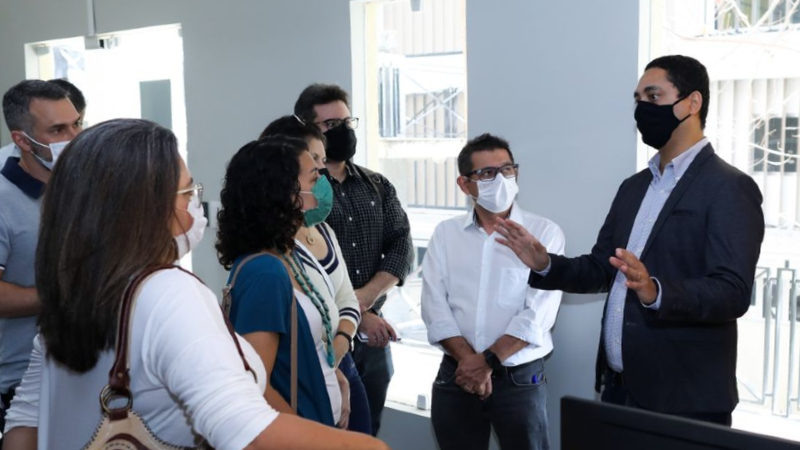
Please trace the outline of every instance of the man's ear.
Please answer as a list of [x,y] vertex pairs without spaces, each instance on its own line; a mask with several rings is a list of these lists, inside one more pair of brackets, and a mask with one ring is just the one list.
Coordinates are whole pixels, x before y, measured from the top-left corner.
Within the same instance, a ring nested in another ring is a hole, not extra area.
[[11,136],[12,140],[17,147],[24,151],[28,152],[32,152],[32,147],[31,149],[32,144],[30,141],[21,130],[11,131]]
[[689,95],[690,101],[690,114],[698,114],[702,108],[705,99],[703,99],[702,94],[698,91],[694,91]]
[[466,176],[458,176],[456,182],[457,180],[457,184],[463,193],[469,196],[471,196],[471,194],[468,189],[468,184],[469,182]]

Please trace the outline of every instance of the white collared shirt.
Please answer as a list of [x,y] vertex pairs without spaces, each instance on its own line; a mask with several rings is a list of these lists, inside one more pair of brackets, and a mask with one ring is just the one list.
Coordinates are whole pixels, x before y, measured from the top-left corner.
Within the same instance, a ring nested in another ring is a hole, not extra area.
[[[528,287],[530,270],[512,251],[494,240],[501,236],[496,233],[489,235],[476,222],[473,210],[467,214],[455,217],[438,224],[430,240],[423,264],[422,317],[427,327],[429,343],[436,345],[443,340],[458,336],[464,337],[476,352],[482,352],[506,334],[528,342],[528,346],[506,359],[503,364],[507,366],[515,366],[541,358],[551,352],[553,347],[551,331],[555,321],[562,293],[558,291],[541,291]],[[563,254],[565,241],[562,230],[554,222],[523,210],[515,203],[512,207],[510,219],[522,225],[552,253]]]

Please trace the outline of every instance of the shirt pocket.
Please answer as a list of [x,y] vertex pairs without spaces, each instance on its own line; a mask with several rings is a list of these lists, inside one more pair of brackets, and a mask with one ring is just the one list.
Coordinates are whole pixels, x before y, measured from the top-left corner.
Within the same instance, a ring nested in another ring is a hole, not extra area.
[[501,308],[509,310],[520,310],[524,308],[528,290],[528,282],[530,271],[529,269],[508,268],[503,268],[501,272],[499,283],[500,283],[498,303]]

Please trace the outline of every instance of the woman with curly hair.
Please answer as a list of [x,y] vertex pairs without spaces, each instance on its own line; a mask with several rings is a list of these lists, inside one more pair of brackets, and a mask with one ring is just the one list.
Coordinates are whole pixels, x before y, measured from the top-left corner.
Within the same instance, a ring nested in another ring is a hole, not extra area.
[[[234,274],[240,270],[230,292],[232,299],[230,317],[234,327],[259,353],[269,373],[269,381],[265,395],[269,403],[281,412],[291,412],[291,307],[296,298],[299,313],[297,318],[297,415],[332,426],[346,427],[348,418],[342,416],[342,391],[350,392],[345,378],[336,367],[337,355],[334,346],[335,335],[340,326],[339,310],[329,297],[323,296],[320,288],[312,283],[296,249],[294,237],[304,222],[303,210],[316,207],[315,198],[310,194],[321,177],[304,141],[282,136],[271,136],[242,146],[228,164],[221,196],[222,208],[218,217],[218,241],[216,246],[220,262]],[[243,260],[254,254],[258,255],[242,265]],[[350,333],[356,326],[349,324]]]
[[[183,448],[197,446],[204,440],[219,450],[291,449],[300,450],[344,449],[385,450],[383,443],[356,433],[348,433],[275,411],[263,398],[267,373],[255,347],[229,331],[213,292],[193,275],[171,264],[180,256],[176,242],[203,225],[200,186],[195,183],[178,152],[177,141],[171,131],[149,121],[126,119],[102,123],[81,133],[64,150],[47,186],[42,203],[42,222],[35,266],[37,289],[42,305],[39,336],[35,340],[31,361],[8,412],[4,447],[18,450],[64,448],[81,448],[92,439],[103,413],[98,401],[114,361],[118,328],[126,329],[129,334],[126,389],[113,392],[128,399],[129,405],[158,439]],[[135,292],[129,325],[118,323],[124,294],[132,279],[150,270]],[[189,238],[189,249],[198,241]]]
[[[367,394],[350,351],[354,336],[361,318],[360,306],[349,277],[347,267],[334,231],[325,221],[331,210],[333,199],[333,191],[326,177],[321,177],[315,186],[315,191],[309,201],[317,201],[318,205],[314,208],[307,208],[304,212],[304,224],[299,228],[295,238],[296,249],[305,268],[312,282],[321,294],[330,302],[334,302],[339,312],[340,319],[338,329],[334,338],[334,347],[337,366],[345,376],[349,385],[349,404],[350,410],[347,429],[372,435],[371,420]],[[324,163],[326,158],[325,138],[318,127],[307,125],[294,115],[288,115],[279,118],[270,123],[261,134],[261,138],[273,135],[281,135],[304,140],[320,173],[326,171]],[[348,405],[347,392],[343,390],[343,420],[346,416],[346,409]]]

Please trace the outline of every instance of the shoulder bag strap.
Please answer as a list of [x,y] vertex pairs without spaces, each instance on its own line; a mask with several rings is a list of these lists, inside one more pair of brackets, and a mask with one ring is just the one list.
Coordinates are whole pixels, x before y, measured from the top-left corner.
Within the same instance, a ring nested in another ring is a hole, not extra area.
[[298,373],[297,369],[298,335],[298,311],[297,298],[293,294],[292,298],[291,315],[291,339],[290,353],[291,363],[291,370],[290,375],[291,381],[290,385],[291,407],[293,412],[297,415],[297,393]]
[[260,252],[258,253],[252,254],[243,259],[238,265],[231,278],[230,283],[225,286],[222,291],[223,296],[222,307],[223,314],[227,320],[229,319],[232,302],[232,297],[231,293],[242,267],[254,258],[264,255],[272,255],[267,252]]
[[[133,305],[139,288],[143,281],[157,271],[174,267],[172,264],[147,267],[133,277],[124,291],[119,313],[117,328],[117,336],[115,348],[115,360],[109,373],[109,380],[101,395],[101,405],[108,413],[112,420],[124,419],[132,405],[132,395],[130,391],[129,364],[129,337],[130,339]],[[114,396],[126,397],[128,400],[126,405],[120,408],[110,408],[107,401]]]

